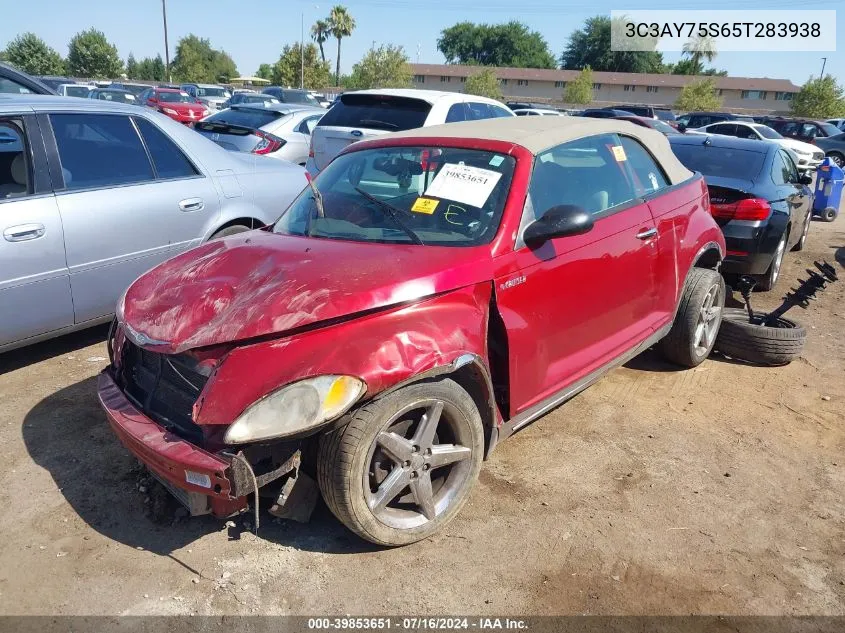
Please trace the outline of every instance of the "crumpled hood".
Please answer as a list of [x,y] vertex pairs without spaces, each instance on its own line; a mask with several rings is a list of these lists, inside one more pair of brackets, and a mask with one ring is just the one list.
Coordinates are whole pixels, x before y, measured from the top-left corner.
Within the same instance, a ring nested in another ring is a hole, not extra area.
[[280,235],[262,231],[254,231],[207,243],[159,265],[136,280],[127,291],[117,314],[135,340],[160,351],[176,353],[189,349],[284,332],[380,308],[413,301],[493,278],[488,247],[441,247],[364,243]]

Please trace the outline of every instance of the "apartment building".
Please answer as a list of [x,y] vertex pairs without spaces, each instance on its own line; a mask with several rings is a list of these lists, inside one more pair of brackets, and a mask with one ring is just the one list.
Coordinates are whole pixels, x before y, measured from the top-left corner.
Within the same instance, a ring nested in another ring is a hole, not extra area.
[[[593,105],[599,106],[630,103],[672,106],[684,85],[701,77],[679,75],[600,72],[593,71]],[[715,77],[716,87],[723,100],[723,109],[765,113],[788,112],[791,101],[800,88],[788,80],[767,78]],[[579,71],[518,68],[494,68],[506,99],[562,104],[565,84],[579,76]],[[411,64],[413,71],[413,84],[414,88],[461,92],[467,78],[480,70],[477,66],[429,64]]]

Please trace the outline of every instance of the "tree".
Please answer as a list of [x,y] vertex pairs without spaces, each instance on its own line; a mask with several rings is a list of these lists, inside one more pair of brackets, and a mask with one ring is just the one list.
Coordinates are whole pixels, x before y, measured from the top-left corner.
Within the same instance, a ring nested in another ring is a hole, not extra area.
[[132,52],[130,52],[125,64],[127,79],[138,79],[138,63],[135,58]]
[[356,26],[355,19],[349,14],[347,8],[341,5],[336,5],[331,11],[328,20],[331,35],[337,39],[337,52],[335,82],[339,84],[340,74],[341,48],[341,42],[342,38],[351,36],[352,33]]
[[355,65],[345,85],[347,89],[394,88],[410,87],[412,72],[409,63],[409,59],[402,46],[387,44],[371,50]]
[[326,61],[324,50],[324,45],[331,33],[330,24],[328,20],[321,20],[316,21],[314,25],[311,28],[311,36],[313,41],[316,42],[319,47],[322,62]]
[[498,100],[502,100],[503,96],[498,79],[494,70],[489,67],[468,77],[465,84],[464,92],[467,94],[476,95]]
[[256,72],[255,76],[272,82],[273,64],[266,63],[262,63]]
[[685,111],[701,111],[718,110],[722,104],[722,99],[717,92],[714,79],[701,79],[689,83],[683,87],[674,105],[675,108]]
[[225,82],[237,75],[237,67],[229,55],[223,51],[212,48],[210,41],[192,34],[181,39],[177,45],[172,67],[172,72],[177,81],[189,81],[205,83]]
[[654,51],[615,51],[611,50],[611,36],[614,26],[610,18],[603,16],[595,16],[586,20],[583,28],[573,31],[566,47],[560,58],[561,68],[571,70],[578,70],[589,66],[595,71],[641,73],[661,73],[664,69],[662,53]]
[[137,69],[135,79],[151,81],[164,81],[166,72],[165,65],[160,55],[158,55],[154,58],[145,58],[137,63]]
[[795,116],[821,119],[845,116],[845,92],[832,75],[827,75],[822,78],[815,78],[811,76],[794,98],[791,104],[791,110]]
[[118,54],[116,46],[109,42],[101,31],[93,28],[76,34],[69,43],[69,51],[67,59],[67,71],[71,76],[101,79],[116,78],[123,73],[123,63]]
[[[276,85],[285,86],[300,86],[301,56],[301,47],[299,42],[293,45],[286,45],[283,50],[279,59],[273,67],[270,80]],[[330,78],[330,67],[328,62],[324,62],[319,59],[317,46],[309,43],[304,50],[304,89],[322,89],[329,85]]]
[[592,102],[593,92],[593,80],[591,66],[586,66],[580,73],[576,79],[566,84],[563,94],[563,102],[571,104],[588,104]]
[[462,22],[443,30],[437,42],[438,49],[450,64],[459,64],[537,68],[555,68],[555,61],[546,41],[538,31],[530,31],[526,25],[517,21],[512,21],[507,23],[494,25]]
[[693,72],[675,74],[686,74],[697,75],[704,74],[704,67],[702,60],[710,62],[716,57],[717,53],[713,39],[706,36],[702,37],[697,35],[685,43],[682,48],[683,54],[688,57]]
[[9,43],[4,53],[5,60],[25,72],[35,75],[62,75],[65,71],[65,65],[59,53],[49,46],[40,38],[33,33],[28,32],[18,36]]

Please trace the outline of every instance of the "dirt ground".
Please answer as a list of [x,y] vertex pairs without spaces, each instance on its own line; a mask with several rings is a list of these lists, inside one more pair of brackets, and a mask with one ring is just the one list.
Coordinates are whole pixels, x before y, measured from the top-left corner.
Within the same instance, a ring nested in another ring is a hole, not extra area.
[[[443,534],[402,549],[378,550],[350,535],[321,504],[309,525],[274,522],[266,514],[258,536],[207,517],[156,525],[145,516],[145,493],[139,490],[137,464],[114,438],[95,400],[95,375],[106,364],[103,327],[0,356],[0,500],[0,613],[7,614],[668,614],[845,614],[845,284],[844,280],[823,293],[808,311],[792,312],[810,331],[804,358],[785,367],[764,369],[738,364],[716,356],[695,370],[677,371],[648,352],[499,446],[485,466],[469,503]],[[754,296],[759,307],[772,306],[812,259],[825,258],[842,271],[845,266],[845,218],[830,224],[813,222],[805,253],[789,253],[776,291]]]

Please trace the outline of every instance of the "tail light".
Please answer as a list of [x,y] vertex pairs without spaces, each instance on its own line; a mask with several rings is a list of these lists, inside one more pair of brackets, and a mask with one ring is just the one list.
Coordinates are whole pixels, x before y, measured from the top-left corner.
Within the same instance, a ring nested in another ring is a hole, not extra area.
[[285,145],[286,141],[269,133],[260,130],[256,130],[252,133],[259,137],[259,142],[251,151],[252,154],[264,155],[272,153],[278,150]]
[[768,201],[758,198],[749,198],[726,204],[711,204],[711,212],[714,218],[728,220],[742,220],[753,221],[766,220],[769,216],[771,212],[771,207]]

